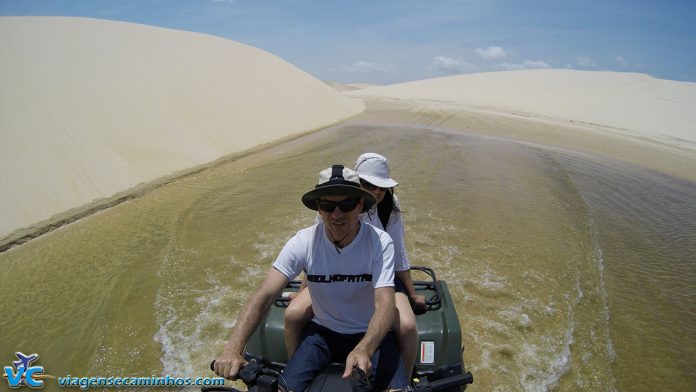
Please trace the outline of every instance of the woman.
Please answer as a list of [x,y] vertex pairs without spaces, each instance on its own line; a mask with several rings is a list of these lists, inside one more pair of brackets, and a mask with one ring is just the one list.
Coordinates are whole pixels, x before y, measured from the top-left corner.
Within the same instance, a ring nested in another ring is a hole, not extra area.
[[[397,335],[405,367],[411,373],[414,367],[418,349],[418,336],[415,317],[412,307],[420,312],[425,310],[425,297],[416,294],[410,274],[410,267],[404,245],[404,228],[398,201],[394,193],[394,187],[399,184],[390,178],[387,158],[374,153],[361,154],[356,163],[355,171],[359,174],[362,186],[377,198],[377,204],[361,216],[361,221],[369,223],[376,227],[384,230],[391,236],[394,243],[395,297],[397,312],[392,329]],[[312,317],[311,298],[303,283],[301,291],[293,298],[285,312],[285,344],[290,358],[299,344],[303,328]]]

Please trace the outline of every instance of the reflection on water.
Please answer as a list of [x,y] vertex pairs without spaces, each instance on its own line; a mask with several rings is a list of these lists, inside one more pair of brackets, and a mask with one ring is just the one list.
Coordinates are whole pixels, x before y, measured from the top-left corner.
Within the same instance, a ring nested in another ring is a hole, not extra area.
[[3,302],[0,306],[0,356],[8,362],[15,351],[38,352],[47,374],[208,376],[207,363],[222,347],[239,308],[291,235],[314,221],[314,213],[301,206],[300,196],[314,185],[318,171],[336,162],[352,166],[358,154],[371,150],[389,156],[406,220],[406,240],[413,264],[431,265],[449,283],[462,323],[466,365],[474,373],[476,390],[648,390],[659,384],[673,389],[694,389],[696,379],[692,371],[696,344],[696,219],[696,186],[655,174],[562,151],[543,150],[503,140],[414,128],[386,128],[353,124],[323,132],[310,143],[281,152],[269,160],[255,163],[231,162],[178,181],[0,255]]
[[614,367],[621,387],[633,388],[634,383],[653,383],[667,390],[692,390],[696,384],[693,368],[696,363],[696,243],[696,185],[613,163],[613,167],[604,162],[583,162],[571,157],[565,157],[561,160],[577,185],[583,197],[592,208],[591,215],[597,223],[598,244],[605,257],[606,286],[611,309],[611,333],[618,358]]

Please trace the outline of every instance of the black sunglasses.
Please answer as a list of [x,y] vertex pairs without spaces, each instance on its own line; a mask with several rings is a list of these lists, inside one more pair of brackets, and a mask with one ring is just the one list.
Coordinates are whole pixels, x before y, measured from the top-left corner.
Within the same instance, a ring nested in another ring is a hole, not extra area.
[[383,190],[381,191],[385,191],[388,189],[386,188],[379,187],[373,184],[361,179],[360,181],[363,188],[369,191],[373,191],[379,189]]
[[354,210],[360,202],[360,198],[351,198],[336,202],[325,200],[318,200],[318,207],[319,209],[328,213],[332,213],[337,206],[342,212],[349,212]]

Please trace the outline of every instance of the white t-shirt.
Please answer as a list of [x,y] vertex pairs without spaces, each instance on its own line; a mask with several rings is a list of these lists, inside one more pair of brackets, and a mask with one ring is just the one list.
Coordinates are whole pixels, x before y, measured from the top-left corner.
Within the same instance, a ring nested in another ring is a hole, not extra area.
[[[379,218],[377,210],[377,204],[368,211],[360,215],[360,220],[364,222],[368,223],[377,228],[386,231],[392,239],[394,244],[394,271],[409,271],[410,265],[405,247],[404,238],[404,227],[401,213],[396,211],[392,211],[388,220],[386,230],[383,226]],[[316,224],[323,221],[318,213],[315,219]],[[399,207],[398,198],[393,194],[395,206]]]
[[359,231],[355,239],[345,247],[338,250],[328,238],[323,222],[302,230],[287,242],[272,266],[289,279],[293,279],[303,271],[306,272],[308,288],[311,296],[314,315],[313,321],[336,332],[348,334],[365,332],[374,311],[374,289],[394,286],[393,256],[394,252],[393,242],[387,233],[366,223],[361,223]]
[[[360,219],[365,222],[369,223],[377,228],[381,228],[389,234],[394,243],[394,271],[406,271],[410,269],[410,264],[407,255],[404,242],[404,227],[402,218],[400,212],[394,211],[391,212],[386,228],[384,228],[379,218],[377,210],[377,204],[368,211],[360,215]],[[399,208],[399,203],[396,195],[393,195],[394,199],[394,204]]]

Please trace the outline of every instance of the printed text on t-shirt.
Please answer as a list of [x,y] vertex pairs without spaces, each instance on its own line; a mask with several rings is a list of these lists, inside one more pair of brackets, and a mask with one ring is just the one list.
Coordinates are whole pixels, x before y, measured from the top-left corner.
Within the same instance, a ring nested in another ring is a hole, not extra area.
[[311,282],[320,283],[347,282],[372,282],[372,274],[347,275],[341,274],[335,274],[333,275],[307,275],[307,280]]

